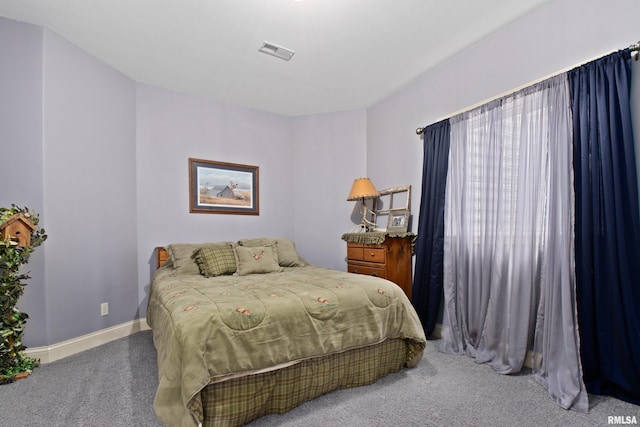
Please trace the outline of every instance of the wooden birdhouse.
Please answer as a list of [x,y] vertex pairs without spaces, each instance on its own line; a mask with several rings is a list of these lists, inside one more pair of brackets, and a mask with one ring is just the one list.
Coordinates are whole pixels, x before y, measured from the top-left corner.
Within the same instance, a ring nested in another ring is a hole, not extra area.
[[28,217],[21,213],[18,213],[8,218],[5,222],[0,225],[0,234],[3,241],[8,240],[18,246],[27,247],[31,245],[31,232],[37,228],[29,219]]

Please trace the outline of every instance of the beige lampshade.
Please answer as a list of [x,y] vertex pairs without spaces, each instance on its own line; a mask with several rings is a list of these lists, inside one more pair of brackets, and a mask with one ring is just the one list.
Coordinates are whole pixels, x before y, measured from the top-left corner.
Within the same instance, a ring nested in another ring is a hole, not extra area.
[[347,199],[348,201],[352,201],[371,198],[379,197],[380,194],[373,184],[369,178],[359,178],[355,179],[350,192]]

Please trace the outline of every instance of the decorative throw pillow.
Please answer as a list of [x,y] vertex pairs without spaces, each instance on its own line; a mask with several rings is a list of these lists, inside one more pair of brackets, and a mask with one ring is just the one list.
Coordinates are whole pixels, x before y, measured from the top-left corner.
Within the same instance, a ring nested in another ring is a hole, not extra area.
[[285,267],[293,267],[304,266],[308,264],[300,258],[296,250],[294,242],[288,239],[283,238],[279,238],[274,240],[275,241],[278,258],[279,265]]
[[200,271],[194,257],[196,251],[204,247],[228,247],[232,248],[236,245],[232,242],[217,242],[213,243],[177,243],[169,245],[165,248],[169,254],[174,270],[181,274],[200,274]]
[[268,273],[273,272],[279,272],[283,270],[278,263],[276,251],[273,246],[263,246],[247,247],[237,246],[235,249],[237,260],[237,267],[236,274],[242,276],[242,275]]
[[304,266],[308,264],[304,260],[300,258],[295,248],[295,244],[292,240],[285,238],[256,238],[252,239],[244,239],[239,241],[238,245],[247,247],[264,246],[275,246],[277,253],[279,265],[285,267]]
[[231,246],[222,246],[220,247],[203,247],[196,251],[195,256],[195,260],[200,270],[200,274],[206,277],[214,277],[216,276],[232,274],[236,272],[236,262],[234,250]]

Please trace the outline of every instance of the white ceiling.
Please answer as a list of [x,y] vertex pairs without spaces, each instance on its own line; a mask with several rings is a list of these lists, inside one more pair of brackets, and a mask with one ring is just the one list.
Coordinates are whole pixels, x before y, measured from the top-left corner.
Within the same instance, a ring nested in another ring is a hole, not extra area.
[[[293,116],[367,108],[406,85],[424,72],[482,39],[548,0],[194,0],[0,0],[0,16],[45,27],[98,58],[136,81],[185,93],[207,97],[222,102]],[[264,40],[296,51],[290,62],[257,52]]]

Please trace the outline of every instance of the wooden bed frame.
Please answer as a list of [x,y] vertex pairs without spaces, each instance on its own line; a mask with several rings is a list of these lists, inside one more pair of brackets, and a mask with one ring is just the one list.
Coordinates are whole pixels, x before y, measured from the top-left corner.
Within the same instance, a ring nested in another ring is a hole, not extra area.
[[169,255],[165,248],[160,246],[155,248],[156,254],[156,269],[160,268],[166,261],[169,257]]
[[[209,384],[200,393],[201,405],[191,410],[202,415],[202,427],[227,426],[242,426],[268,414],[279,414],[287,412],[304,403],[325,394],[342,389],[368,385],[391,373],[400,371],[405,365],[405,354],[409,351],[409,344],[403,339],[396,337],[368,347],[353,349],[337,354],[322,356],[302,361],[296,364],[280,369]],[[156,269],[161,267],[170,256],[164,247],[156,247]],[[317,373],[330,372],[325,378]]]

